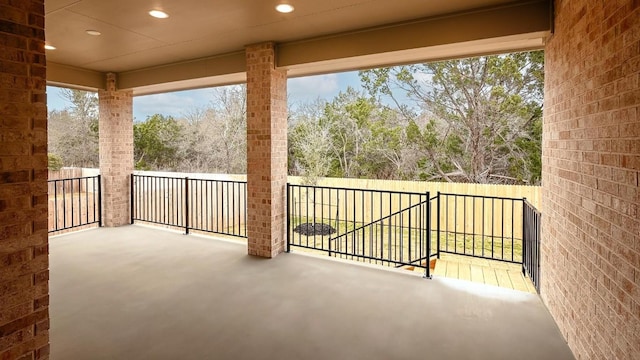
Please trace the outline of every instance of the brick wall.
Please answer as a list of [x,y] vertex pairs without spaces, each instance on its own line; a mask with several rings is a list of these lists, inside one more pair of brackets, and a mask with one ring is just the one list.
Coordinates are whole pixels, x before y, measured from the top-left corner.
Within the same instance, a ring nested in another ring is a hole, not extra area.
[[44,46],[44,0],[0,0],[0,359],[47,359],[49,354],[48,275],[47,196],[47,152],[46,65]]
[[132,98],[133,94],[131,90],[118,90],[116,86],[116,74],[107,74],[106,89],[98,91],[99,101],[99,140],[100,174],[102,175],[103,223],[107,227],[124,225],[130,223],[130,177],[134,170],[133,139],[133,127]]
[[546,48],[545,110],[543,140],[543,191],[542,296],[577,358],[584,359],[640,359],[640,190],[639,186],[640,158],[640,2],[628,0],[595,1],[591,0],[556,0],[556,29]]
[[273,257],[284,250],[286,209],[285,193],[287,177],[287,111],[286,88],[286,72],[275,68],[274,44],[266,43],[246,47],[247,69],[247,189],[248,193],[247,216],[248,254],[266,257]]

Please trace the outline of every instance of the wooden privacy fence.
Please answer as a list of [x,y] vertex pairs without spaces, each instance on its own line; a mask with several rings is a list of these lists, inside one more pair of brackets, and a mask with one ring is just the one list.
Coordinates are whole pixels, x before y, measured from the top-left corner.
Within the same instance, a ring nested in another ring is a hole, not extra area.
[[[489,233],[503,237],[522,238],[522,205],[517,201],[507,200],[525,198],[538,209],[540,204],[540,187],[530,186],[501,185],[358,179],[322,178],[314,189],[302,187],[292,194],[291,205],[298,209],[296,217],[303,218],[319,214],[337,224],[351,222],[367,223],[377,220],[380,214],[386,214],[398,211],[415,200],[408,193],[430,193],[433,198],[439,193],[448,194],[469,195],[468,197],[446,196],[441,197],[441,213],[431,212],[431,224],[438,225],[452,233],[465,234]],[[246,180],[244,175],[225,175],[148,172],[137,172],[145,181],[136,187],[137,197],[133,199],[140,204],[135,207],[136,217],[157,223],[225,233],[224,227],[242,227],[242,235],[247,236],[244,231],[246,215],[245,203],[247,199],[244,189],[234,189]],[[190,178],[191,194],[188,198],[190,214],[185,214],[184,182],[177,179]],[[335,191],[334,188],[379,190],[388,192],[372,196],[360,191]],[[293,185],[302,184],[302,178],[290,176],[287,181]],[[390,196],[389,192],[406,194]],[[409,222],[410,218],[403,218],[403,222]],[[190,224],[184,223],[187,215]]]
[[59,170],[48,170],[48,179],[51,180],[65,179],[82,177],[84,169],[82,168],[66,167]]
[[191,230],[195,230],[242,237],[246,237],[246,183],[241,181],[202,179],[195,179],[187,177],[177,177],[157,176],[137,174],[132,176],[131,183],[131,222],[141,221],[174,227],[183,228],[187,234]]
[[434,212],[437,218],[431,221],[438,235],[440,252],[459,254],[518,263],[522,263],[522,256],[524,220],[524,198],[503,197],[448,193],[436,193]]
[[[49,195],[53,197],[54,193],[62,194],[63,192],[70,193],[77,191],[83,192],[96,193],[100,191],[97,187],[97,183],[90,181],[77,181],[78,178],[94,177],[99,175],[99,169],[85,168],[65,167],[58,170],[48,170],[48,177],[49,185],[48,189]],[[72,179],[76,179],[76,181],[69,181]]]
[[[48,180],[48,203],[49,221],[48,228],[49,232],[58,232],[93,224],[97,224],[101,227],[101,184],[100,175],[90,176]],[[75,172],[72,174],[79,174]]]
[[[410,193],[430,193],[433,198],[439,193],[459,196],[441,196],[441,214],[431,211],[431,223],[434,227],[438,224],[452,233],[467,234],[491,233],[503,237],[522,238],[522,230],[523,208],[520,200],[524,198],[539,210],[541,190],[538,186],[528,186],[452,183],[381,180],[322,178],[318,182],[315,188],[301,187],[292,193],[292,205],[301,212],[295,215],[302,218],[315,214],[320,214],[335,221],[350,221],[355,218],[365,223],[375,221],[380,214],[394,213],[412,202]],[[329,188],[364,189],[406,193],[387,197],[381,196],[372,197],[356,191],[336,191]],[[302,178],[289,176],[289,184],[298,185],[302,184]]]
[[[413,181],[389,180],[361,179],[333,178],[321,178],[315,185],[329,187],[339,187],[405,192],[425,193],[429,191],[433,197],[437,192],[446,193],[477,195],[491,197],[521,198],[526,197],[529,202],[538,209],[542,211],[541,204],[541,186],[479,184]],[[298,185],[303,184],[303,178],[295,176],[288,176],[288,183]]]
[[[537,209],[541,209],[541,188],[537,186],[500,185],[384,180],[330,178],[321,178],[316,185],[325,189],[316,188],[311,195],[306,188],[297,189],[298,193],[293,194],[292,205],[299,209],[298,217],[307,217],[311,214],[321,214],[335,222],[350,222],[356,219],[363,223],[375,221],[382,214],[394,213],[414,201],[408,193],[430,193],[433,198],[439,193],[448,194],[471,195],[467,197],[453,196],[444,196],[440,199],[442,210],[439,215],[435,211],[431,211],[431,224],[459,234],[485,233],[490,230],[494,234],[507,237],[522,238],[522,206],[516,201],[501,201],[491,198],[524,198]],[[241,233],[245,237],[246,199],[245,189],[237,188],[247,178],[243,175],[198,174],[159,172],[135,172],[142,176],[152,176],[154,180],[146,180],[136,188],[139,197],[132,199],[140,203],[143,199],[146,204],[137,206],[134,210],[141,218],[160,223],[170,223],[174,226],[185,227],[185,200],[189,201],[189,228],[218,232],[228,232],[224,228],[236,227],[242,229]],[[85,193],[98,193],[93,182],[58,182],[54,185],[52,181],[49,190],[50,194],[60,194],[78,191]],[[49,179],[75,178],[97,173],[97,169],[64,168],[59,171],[49,171]],[[357,191],[333,191],[326,188],[367,189],[408,194],[388,197],[382,195],[372,197]],[[190,177],[191,192],[187,200],[184,196],[184,182],[176,179]],[[288,183],[298,185],[304,181],[301,177],[289,176]],[[158,178],[176,178],[159,182]],[[57,204],[51,208],[57,208],[63,205]],[[62,213],[63,209],[58,209],[55,213]],[[402,218],[407,223],[409,218]]]

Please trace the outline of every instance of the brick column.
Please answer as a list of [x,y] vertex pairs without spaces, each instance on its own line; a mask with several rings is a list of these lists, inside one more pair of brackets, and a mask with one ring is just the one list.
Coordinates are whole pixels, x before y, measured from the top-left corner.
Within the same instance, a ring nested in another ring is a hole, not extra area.
[[116,75],[109,73],[106,78],[106,90],[99,90],[99,145],[100,171],[102,178],[103,224],[108,227],[124,225],[130,223],[130,177],[134,170],[133,143],[132,90],[118,90],[116,84]]
[[285,195],[287,176],[287,110],[286,87],[286,71],[275,69],[274,43],[264,43],[246,47],[247,71],[247,215],[248,254],[272,258],[283,251],[285,242],[286,202]]
[[49,355],[48,273],[47,148],[46,65],[44,46],[44,5],[42,0],[24,0],[20,1],[0,0],[0,359],[47,359]]

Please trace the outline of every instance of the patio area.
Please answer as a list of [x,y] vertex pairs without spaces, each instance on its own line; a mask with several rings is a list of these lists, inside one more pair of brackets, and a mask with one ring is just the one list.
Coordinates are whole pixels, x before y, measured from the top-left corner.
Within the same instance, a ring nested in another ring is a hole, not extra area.
[[134,225],[125,227],[91,229],[50,238],[50,316],[51,357],[55,359],[104,359],[137,358],[160,359],[409,359],[423,358],[444,359],[573,359],[572,354],[538,295],[436,276],[431,281],[404,270],[392,270],[337,260],[310,256],[296,252],[268,260],[246,255],[246,244]]

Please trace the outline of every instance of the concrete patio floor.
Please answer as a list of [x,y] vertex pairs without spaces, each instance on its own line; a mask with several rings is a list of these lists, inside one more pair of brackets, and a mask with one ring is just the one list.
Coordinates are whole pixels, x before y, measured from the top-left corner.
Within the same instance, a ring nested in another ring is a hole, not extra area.
[[419,359],[574,359],[550,315],[537,295],[447,278],[423,279],[417,274],[292,253],[268,260],[247,256],[245,244],[133,225],[117,228],[101,228],[50,237],[50,334],[52,359]]

